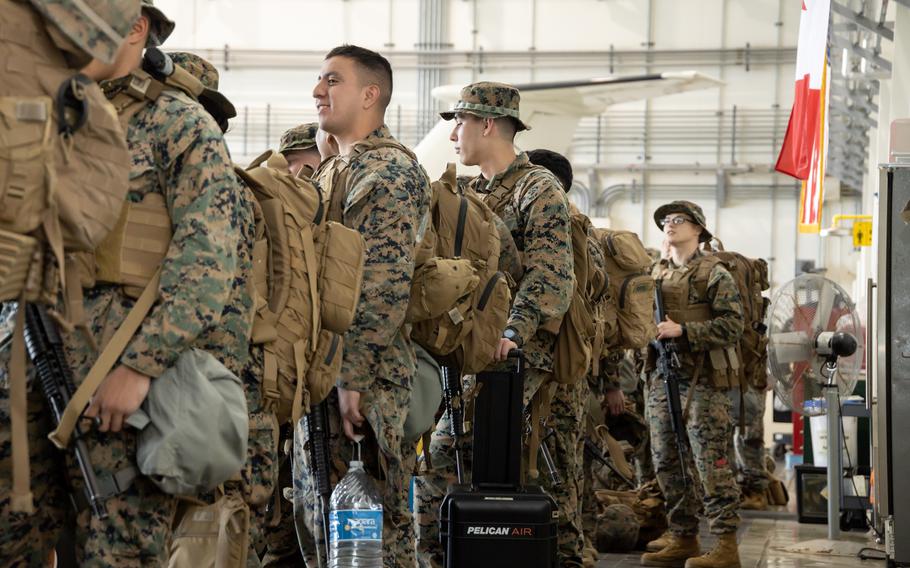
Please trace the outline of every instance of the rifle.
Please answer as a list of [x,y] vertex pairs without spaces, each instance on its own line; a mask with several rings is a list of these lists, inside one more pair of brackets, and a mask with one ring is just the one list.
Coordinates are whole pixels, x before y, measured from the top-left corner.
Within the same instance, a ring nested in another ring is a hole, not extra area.
[[328,401],[324,400],[319,404],[311,407],[310,412],[304,415],[303,419],[308,435],[308,442],[309,460],[311,465],[315,491],[319,497],[321,510],[322,524],[322,530],[325,546],[325,562],[319,562],[320,566],[327,566],[330,557],[329,524],[330,500],[332,491],[330,479],[330,430],[328,420]]
[[[657,369],[663,380],[665,391],[667,397],[672,429],[676,437],[683,483],[688,487],[688,481],[686,465],[688,452],[687,437],[682,414],[682,407],[679,390],[680,372],[681,367],[677,346],[672,339],[655,340],[649,343],[657,353]],[[658,324],[666,320],[666,312],[662,292],[662,281],[657,279],[655,289],[655,319]]]
[[563,482],[561,477],[546,443],[547,439],[555,436],[555,430],[549,428],[546,435],[540,440],[540,452],[541,456],[544,460],[549,476],[554,487],[560,486]]
[[460,373],[454,372],[454,368],[448,364],[440,364],[442,380],[442,389],[444,408],[449,416],[451,424],[451,431],[454,441],[456,471],[458,484],[464,483],[462,445],[464,434],[463,428],[464,422],[463,392]]
[[[25,326],[24,335],[27,352],[36,369],[38,379],[51,411],[55,425],[59,423],[66,407],[75,391],[72,371],[65,358],[62,339],[54,322],[49,315],[45,306],[34,303],[27,303],[18,307],[25,310]],[[85,496],[92,511],[99,519],[105,519],[107,515],[104,506],[105,497],[101,494],[95,471],[91,463],[82,428],[77,424],[74,430],[73,441],[75,456],[84,481]]]
[[586,436],[584,439],[584,450],[591,458],[597,461],[606,467],[630,488],[634,490],[636,487],[634,481],[625,476],[615,465],[612,460],[591,438]]

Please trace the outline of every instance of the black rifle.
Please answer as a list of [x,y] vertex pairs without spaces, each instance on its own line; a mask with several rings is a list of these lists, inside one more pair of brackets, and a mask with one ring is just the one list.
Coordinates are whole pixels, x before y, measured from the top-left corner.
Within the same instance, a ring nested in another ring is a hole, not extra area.
[[464,417],[463,392],[460,373],[448,364],[440,364],[442,380],[442,389],[444,408],[449,417],[451,424],[451,431],[454,441],[456,473],[458,484],[464,483],[462,445],[464,437],[463,424]]
[[584,449],[586,454],[606,467],[631,489],[636,489],[634,481],[624,475],[615,465],[610,457],[592,440],[588,437],[584,437]]
[[[72,372],[65,358],[62,339],[54,322],[49,315],[45,306],[32,302],[18,307],[25,310],[25,327],[24,334],[27,351],[36,369],[38,378],[52,414],[55,425],[59,424],[61,417],[75,390]],[[104,502],[105,497],[101,493],[82,430],[78,424],[74,428],[73,443],[76,460],[83,477],[85,497],[94,514],[101,520],[107,517]]]
[[320,501],[322,524],[322,530],[325,546],[325,566],[327,566],[330,557],[329,526],[329,519],[330,501],[332,490],[330,478],[330,430],[328,420],[328,401],[324,400],[319,404],[311,407],[309,412],[303,418],[308,435],[308,445],[309,457],[315,489]]
[[[688,487],[688,480],[686,467],[688,451],[687,435],[683,418],[679,387],[681,365],[679,359],[677,344],[671,339],[651,340],[651,345],[657,353],[657,369],[663,381],[667,398],[672,429],[676,437],[683,483]],[[666,320],[666,312],[662,292],[662,281],[657,279],[655,289],[655,319],[658,324]]]

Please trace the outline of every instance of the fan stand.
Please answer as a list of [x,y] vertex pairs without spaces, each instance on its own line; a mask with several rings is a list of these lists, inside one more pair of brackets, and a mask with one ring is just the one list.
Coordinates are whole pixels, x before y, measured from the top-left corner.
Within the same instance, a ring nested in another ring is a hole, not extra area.
[[836,540],[840,535],[840,507],[842,487],[843,472],[841,448],[842,444],[840,423],[841,415],[838,386],[835,377],[837,370],[837,358],[833,357],[827,360],[821,373],[827,378],[824,386],[827,409],[828,462],[827,467],[827,483],[828,495],[827,504],[828,526],[828,540]]

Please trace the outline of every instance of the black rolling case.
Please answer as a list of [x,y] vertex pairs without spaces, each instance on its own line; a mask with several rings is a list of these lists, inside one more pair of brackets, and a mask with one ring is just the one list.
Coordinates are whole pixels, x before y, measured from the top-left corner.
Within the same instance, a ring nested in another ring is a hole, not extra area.
[[509,354],[515,369],[477,374],[477,380],[481,386],[475,402],[472,485],[452,485],[442,503],[440,514],[440,535],[445,553],[445,567],[450,568],[477,568],[510,565],[525,568],[555,568],[557,564],[557,509],[554,500],[537,486],[522,486],[520,477],[523,421],[522,394],[524,378],[524,359],[519,351]]

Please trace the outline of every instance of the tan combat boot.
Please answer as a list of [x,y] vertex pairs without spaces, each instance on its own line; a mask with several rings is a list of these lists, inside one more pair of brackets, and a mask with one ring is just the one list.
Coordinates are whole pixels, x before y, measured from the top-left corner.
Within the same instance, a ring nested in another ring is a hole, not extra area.
[[665,531],[660,537],[647,543],[646,548],[646,552],[657,552],[663,549],[669,544],[670,540],[670,535],[669,531]]
[[740,505],[740,509],[747,510],[758,510],[760,511],[767,510],[768,506],[768,501],[764,492],[750,492],[744,497]]
[[643,566],[651,566],[667,568],[683,568],[689,558],[697,557],[700,553],[700,549],[697,536],[676,536],[671,534],[667,534],[669,544],[659,551],[655,552],[644,553],[641,558],[640,563]]
[[711,551],[701,556],[687,560],[685,564],[685,568],[741,568],[735,532],[719,536],[717,543]]

